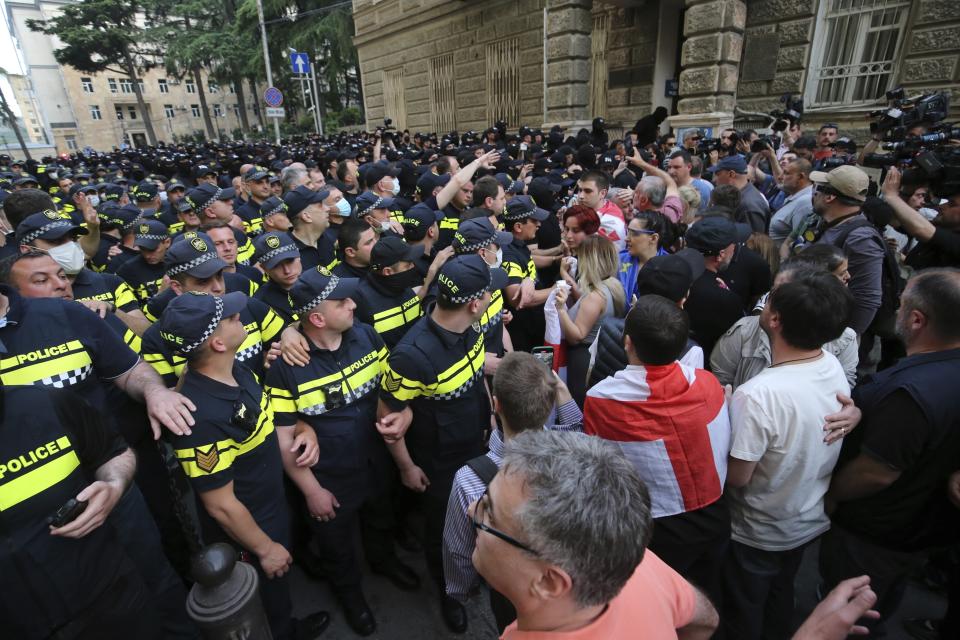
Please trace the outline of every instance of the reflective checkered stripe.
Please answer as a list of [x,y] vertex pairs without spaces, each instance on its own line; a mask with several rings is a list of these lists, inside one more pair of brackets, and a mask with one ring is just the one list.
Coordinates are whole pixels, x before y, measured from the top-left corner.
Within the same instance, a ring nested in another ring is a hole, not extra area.
[[248,237],[246,241],[242,246],[238,246],[237,251],[237,262],[241,264],[248,265],[255,251],[255,248],[251,240]]
[[420,298],[415,293],[408,300],[404,301],[401,305],[373,314],[373,320],[372,324],[374,328],[378,333],[383,334],[389,331],[400,328],[413,322],[420,318],[424,314]]
[[19,354],[0,360],[0,381],[5,385],[36,385],[63,388],[77,384],[88,378],[93,371],[92,360],[85,346],[77,339],[57,345],[51,345],[28,352]]
[[270,393],[272,410],[276,414],[315,416],[322,415],[329,410],[326,405],[326,391],[333,385],[338,385],[344,399],[344,406],[351,404],[377,389],[380,383],[382,370],[388,354],[385,347],[367,353],[339,371],[297,385],[297,389],[286,389],[274,386],[268,387]]
[[263,353],[262,344],[259,340],[259,335],[252,342],[249,334],[247,339],[236,352],[236,359],[240,362],[245,362]]
[[391,369],[388,361],[382,384],[383,388],[399,401],[408,402],[419,397],[431,400],[447,400],[457,398],[469,391],[482,374],[485,356],[483,334],[478,331],[476,340],[466,355],[438,374],[434,382],[423,382],[409,379]]
[[233,439],[224,439],[204,445],[181,449],[175,449],[175,454],[186,475],[191,478],[209,476],[225,470],[232,466],[237,458],[249,453],[264,443],[274,430],[273,413],[270,408],[269,397],[265,391],[261,396],[260,407],[260,416],[256,427],[251,435],[245,440],[238,442]]
[[258,235],[264,232],[263,223],[263,217],[257,217],[247,221],[243,221],[244,232],[249,235]]
[[503,314],[503,296],[501,290],[496,290],[491,295],[491,301],[481,318],[479,322],[482,333],[489,333],[491,329],[495,329],[497,325],[501,323]]
[[218,255],[214,250],[203,254],[185,263],[172,266],[166,270],[166,275],[170,277],[177,275],[181,273],[185,273],[203,264],[212,260],[218,259]]

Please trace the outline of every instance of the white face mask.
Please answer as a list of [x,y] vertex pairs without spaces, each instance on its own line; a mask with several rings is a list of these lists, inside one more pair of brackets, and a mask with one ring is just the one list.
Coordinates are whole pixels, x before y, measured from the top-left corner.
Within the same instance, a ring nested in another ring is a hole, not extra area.
[[336,207],[338,210],[338,214],[342,217],[349,217],[351,214],[351,207],[349,201],[345,198],[343,198],[337,202]]
[[89,195],[88,197],[87,195],[87,200],[90,205],[94,207],[97,207],[100,203],[100,199],[98,195]]
[[394,179],[392,183],[392,187],[391,191],[393,196],[397,196],[400,192],[400,185],[398,180]]
[[383,232],[388,232],[393,230],[393,227],[391,225],[389,220],[387,221],[382,221],[378,224],[380,224],[380,231]]
[[159,195],[160,201],[163,203],[167,202],[168,198],[168,194],[164,191],[163,191],[159,193]]
[[[491,269],[495,268],[499,268],[502,264],[502,259],[503,255],[502,248],[498,248],[496,254],[496,259],[494,264],[487,264]],[[489,249],[485,251],[489,252]]]
[[67,275],[76,275],[83,267],[86,259],[83,251],[77,242],[73,241],[62,245],[51,248],[47,252],[63,269]]

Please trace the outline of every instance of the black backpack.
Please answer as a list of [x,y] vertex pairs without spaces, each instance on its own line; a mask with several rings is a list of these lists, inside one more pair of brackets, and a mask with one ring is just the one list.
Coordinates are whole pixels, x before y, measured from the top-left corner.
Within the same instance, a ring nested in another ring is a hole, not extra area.
[[[895,317],[900,304],[900,297],[905,286],[905,282],[900,273],[899,263],[893,248],[888,245],[874,226],[876,232],[873,236],[880,244],[884,252],[884,257],[881,276],[881,288],[882,296],[881,303],[868,330],[881,337],[892,337]],[[843,249],[849,234],[860,227],[873,227],[872,223],[864,217],[859,217],[843,225],[839,234],[833,240],[834,245]]]

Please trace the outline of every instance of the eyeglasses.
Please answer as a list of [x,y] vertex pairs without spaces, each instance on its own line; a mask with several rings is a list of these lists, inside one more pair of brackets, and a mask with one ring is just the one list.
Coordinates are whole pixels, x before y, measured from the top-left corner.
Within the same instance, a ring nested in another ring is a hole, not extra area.
[[489,490],[488,486],[483,494],[477,502],[474,508],[472,523],[475,528],[489,533],[515,547],[525,551],[535,556],[539,557],[540,554],[527,545],[504,533],[481,522],[481,509],[485,508],[486,503]]
[[654,235],[658,233],[655,230],[647,229],[640,229],[628,228],[627,230],[630,235],[637,237],[643,235]]

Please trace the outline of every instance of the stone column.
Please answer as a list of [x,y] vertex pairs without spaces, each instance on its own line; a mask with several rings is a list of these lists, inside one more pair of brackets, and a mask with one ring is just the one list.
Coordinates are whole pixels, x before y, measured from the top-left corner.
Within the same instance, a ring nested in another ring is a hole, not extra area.
[[590,95],[589,88],[591,69],[591,34],[593,26],[592,0],[547,0],[546,49],[547,83],[545,99],[545,130],[556,124],[569,128],[589,127],[593,116],[589,112]]
[[732,126],[747,9],[744,0],[685,0],[686,7],[683,34],[685,39],[681,51],[681,71],[679,77],[679,114],[670,118],[670,125],[675,128],[694,126],[715,128],[712,136],[717,137],[720,128]]

